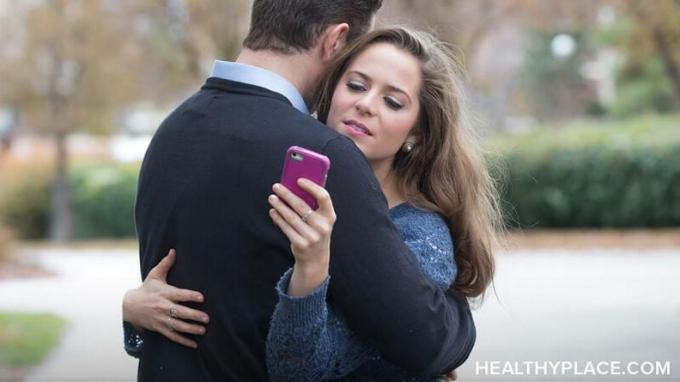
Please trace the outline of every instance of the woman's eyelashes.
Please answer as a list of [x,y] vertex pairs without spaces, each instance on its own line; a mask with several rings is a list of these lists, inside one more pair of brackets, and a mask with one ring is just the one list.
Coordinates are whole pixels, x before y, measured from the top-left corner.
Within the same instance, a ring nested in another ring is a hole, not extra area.
[[359,92],[357,91],[362,91],[366,90],[365,86],[359,82],[351,81],[347,83],[347,87],[352,91]]
[[[390,109],[394,110],[398,110],[404,107],[395,97],[389,96],[384,96],[383,99],[385,103]],[[365,85],[359,82],[354,81],[350,81],[346,83],[349,90],[353,92],[360,92],[368,90]]]
[[404,106],[399,102],[393,97],[386,96],[388,97],[384,97],[385,102],[387,105],[389,107],[394,110],[398,110],[402,108]]

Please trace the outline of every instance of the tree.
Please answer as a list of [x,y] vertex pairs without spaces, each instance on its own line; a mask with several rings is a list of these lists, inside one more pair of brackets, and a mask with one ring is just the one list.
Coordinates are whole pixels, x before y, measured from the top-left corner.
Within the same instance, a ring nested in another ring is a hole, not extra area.
[[635,22],[626,47],[629,52],[633,53],[630,58],[653,55],[658,56],[662,63],[667,77],[671,83],[677,104],[680,104],[680,0],[658,0],[652,1],[628,0],[621,9],[633,18]]
[[89,133],[109,133],[115,125],[114,117],[124,109],[141,102],[151,103],[160,107],[177,101],[204,79],[214,57],[233,58],[247,26],[248,3],[243,1],[217,0],[50,0],[42,1],[3,3],[0,15],[0,75],[2,79],[0,90],[0,105],[9,105],[18,112],[22,125],[42,134],[48,134],[53,139],[55,150],[55,168],[52,187],[50,237],[59,241],[71,239],[74,230],[70,202],[70,191],[67,179],[68,161],[66,139],[73,131],[85,131]]
[[104,1],[81,1],[51,0],[43,2],[12,2],[7,4],[7,14],[15,18],[12,28],[1,29],[3,41],[12,41],[14,46],[1,52],[0,70],[3,80],[3,89],[0,100],[16,108],[23,124],[38,132],[50,135],[55,146],[55,169],[52,183],[50,237],[58,241],[70,239],[73,233],[73,220],[70,204],[70,193],[67,176],[68,160],[66,141],[69,134],[76,130],[103,132],[110,128],[110,120],[116,106],[134,99],[140,82],[137,74],[142,63],[142,51],[135,43],[125,22],[129,18],[125,8]]

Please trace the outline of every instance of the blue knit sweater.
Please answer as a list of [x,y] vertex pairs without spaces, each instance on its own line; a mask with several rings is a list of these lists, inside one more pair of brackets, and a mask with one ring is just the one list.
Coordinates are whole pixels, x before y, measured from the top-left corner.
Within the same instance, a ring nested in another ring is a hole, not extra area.
[[[326,303],[326,295],[330,280],[330,276],[314,291],[305,296],[293,297],[286,294],[292,271],[290,268],[282,277],[276,287],[279,299],[272,318],[267,344],[267,362],[269,377],[274,381],[317,381],[333,379],[350,380],[431,381],[437,377],[412,378],[406,375],[395,366],[382,359],[379,354],[356,337],[347,326],[340,312],[331,304]],[[417,259],[424,273],[441,288],[447,289],[455,279],[457,270],[453,258],[453,244],[448,226],[442,217],[433,212],[421,210],[409,204],[401,204],[390,210],[390,216],[406,244]]]

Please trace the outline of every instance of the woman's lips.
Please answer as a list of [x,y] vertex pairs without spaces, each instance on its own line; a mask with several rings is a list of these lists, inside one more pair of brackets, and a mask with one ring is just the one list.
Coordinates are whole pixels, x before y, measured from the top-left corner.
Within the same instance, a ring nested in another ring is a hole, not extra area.
[[370,131],[361,123],[357,121],[351,120],[347,120],[349,121],[343,121],[344,124],[347,128],[349,134],[353,136],[370,136],[372,135]]

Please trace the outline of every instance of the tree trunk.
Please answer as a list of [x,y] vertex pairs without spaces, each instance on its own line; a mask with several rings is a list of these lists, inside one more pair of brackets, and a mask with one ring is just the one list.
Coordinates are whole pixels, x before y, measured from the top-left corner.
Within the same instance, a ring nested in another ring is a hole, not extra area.
[[654,26],[653,35],[656,47],[661,57],[666,72],[673,85],[674,92],[677,104],[680,104],[680,66],[673,54],[673,48],[666,35],[662,29]]
[[51,190],[51,205],[50,224],[49,231],[51,240],[57,242],[63,242],[73,239],[73,216],[71,206],[70,187],[68,181],[68,170],[66,139],[66,134],[60,129],[55,133],[56,163],[56,167]]

